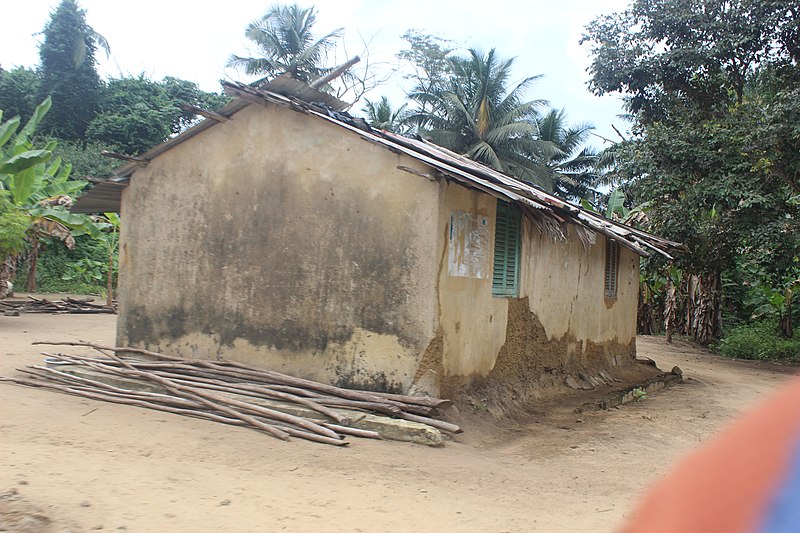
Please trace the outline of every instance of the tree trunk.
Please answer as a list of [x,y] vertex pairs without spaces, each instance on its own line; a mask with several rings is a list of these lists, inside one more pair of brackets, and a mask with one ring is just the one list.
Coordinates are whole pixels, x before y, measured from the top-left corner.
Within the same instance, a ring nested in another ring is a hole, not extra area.
[[39,242],[38,237],[34,236],[32,239],[30,256],[30,265],[26,285],[26,290],[29,292],[36,292],[36,277],[39,247]]
[[637,333],[643,335],[652,335],[652,314],[651,305],[648,300],[647,296],[648,292],[648,288],[646,282],[641,282],[639,291],[637,315]]
[[12,257],[6,257],[0,264],[0,299],[13,295],[13,291],[11,281],[14,279],[15,267],[16,260]]
[[780,319],[779,325],[781,337],[782,336],[785,338],[793,338],[792,313],[792,301],[791,297],[787,298],[784,312]]
[[667,286],[664,309],[664,321],[666,342],[671,343],[674,329],[677,305],[677,296],[676,289],[672,281],[672,277],[668,273],[667,278]]
[[113,249],[109,253],[108,265],[107,282],[107,297],[106,306],[112,306],[113,294]]
[[719,272],[713,272],[709,274],[692,275],[688,285],[687,318],[687,333],[700,343],[706,345],[721,337],[721,276]]

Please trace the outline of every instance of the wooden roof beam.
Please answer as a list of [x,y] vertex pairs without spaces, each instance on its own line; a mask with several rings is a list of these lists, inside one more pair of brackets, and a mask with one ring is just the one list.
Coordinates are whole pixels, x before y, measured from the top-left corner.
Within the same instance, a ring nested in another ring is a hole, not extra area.
[[178,105],[182,110],[199,115],[205,118],[219,122],[226,122],[231,119],[229,117],[213,111],[209,111],[186,103],[182,103]]
[[101,153],[103,156],[125,161],[131,162],[135,162],[142,165],[147,165],[149,162],[149,160],[123,154],[116,152],[104,150]]

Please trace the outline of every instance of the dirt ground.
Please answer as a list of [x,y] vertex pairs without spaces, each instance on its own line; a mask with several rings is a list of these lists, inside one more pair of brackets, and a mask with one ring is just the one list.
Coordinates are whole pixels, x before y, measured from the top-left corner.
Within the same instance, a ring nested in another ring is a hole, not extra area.
[[[249,430],[125,406],[109,404],[0,383],[0,530],[45,533],[100,531],[150,532],[379,531],[387,532],[426,531],[503,532],[614,531],[645,488],[682,456],[784,382],[795,369],[719,358],[681,341],[667,347],[660,338],[639,338],[638,354],[652,358],[666,371],[677,365],[683,369],[686,382],[617,409],[577,414],[568,406],[544,409],[523,421],[489,424],[481,413],[463,413],[466,435],[438,450],[399,442],[355,440],[343,449],[300,441],[282,442]],[[116,317],[105,315],[28,315],[0,318],[0,375],[11,375],[17,367],[42,361],[34,340],[88,340],[112,344]]]

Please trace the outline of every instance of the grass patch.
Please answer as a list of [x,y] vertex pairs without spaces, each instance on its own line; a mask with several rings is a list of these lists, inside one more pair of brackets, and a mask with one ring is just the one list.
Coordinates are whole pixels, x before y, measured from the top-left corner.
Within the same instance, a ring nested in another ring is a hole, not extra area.
[[800,336],[796,335],[789,339],[779,336],[776,321],[760,321],[731,328],[723,338],[711,347],[722,355],[733,358],[763,360],[796,363],[800,362]]

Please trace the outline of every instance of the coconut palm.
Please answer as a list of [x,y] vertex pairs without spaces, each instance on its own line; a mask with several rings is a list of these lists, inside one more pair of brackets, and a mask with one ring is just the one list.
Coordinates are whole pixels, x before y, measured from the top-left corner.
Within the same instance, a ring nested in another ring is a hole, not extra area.
[[593,128],[592,124],[582,123],[568,126],[565,110],[552,109],[537,119],[539,138],[544,141],[549,141],[558,150],[551,150],[537,154],[538,159],[547,166],[552,175],[550,180],[553,184],[554,192],[565,199],[574,200],[594,198],[593,186],[598,178],[597,166],[599,159],[599,153],[592,148],[584,146]]
[[387,97],[383,96],[377,104],[365,98],[366,103],[363,110],[367,115],[367,120],[371,127],[392,132],[399,133],[405,132],[408,128],[407,118],[408,114],[406,111],[407,104],[402,105],[399,109],[393,109]]
[[270,8],[263,17],[250,23],[245,30],[245,36],[256,44],[262,57],[244,57],[232,55],[227,65],[244,70],[248,74],[263,74],[274,76],[286,73],[297,79],[308,83],[329,71],[322,64],[328,51],[334,46],[335,41],[341,34],[341,28],[319,38],[313,34],[312,29],[316,21],[316,10],[312,7],[304,9],[294,5],[277,5]]
[[524,100],[524,93],[540,76],[529,76],[509,90],[509,81],[513,59],[500,60],[493,49],[486,54],[470,48],[467,57],[449,57],[451,73],[441,86],[428,91],[413,92],[408,96],[418,108],[410,113],[409,120],[418,126],[420,133],[431,138],[433,142],[520,179],[552,189],[551,174],[538,158],[558,151],[552,142],[539,140],[537,119],[538,110],[546,104],[543,100]]

